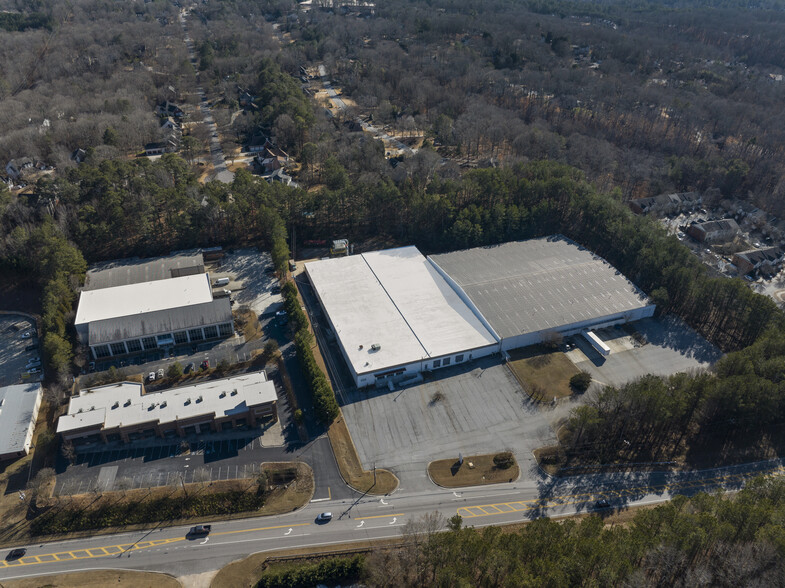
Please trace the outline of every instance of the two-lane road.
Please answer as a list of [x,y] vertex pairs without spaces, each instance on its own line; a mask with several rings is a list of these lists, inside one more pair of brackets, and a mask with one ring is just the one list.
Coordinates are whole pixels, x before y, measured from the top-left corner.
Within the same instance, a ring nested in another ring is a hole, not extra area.
[[[252,553],[297,547],[319,547],[365,540],[397,537],[407,522],[417,520],[427,513],[436,511],[448,518],[459,513],[467,525],[478,527],[525,521],[544,516],[562,516],[597,510],[596,501],[604,497],[615,508],[663,502],[678,494],[694,494],[701,491],[737,490],[754,475],[782,475],[785,471],[781,459],[695,472],[661,472],[634,474],[597,474],[555,479],[544,476],[492,487],[478,487],[453,491],[436,487],[432,492],[407,494],[405,488],[385,498],[367,496],[354,500],[321,500],[287,515],[215,523],[208,537],[187,538],[188,527],[156,528],[144,531],[27,546],[28,553],[20,560],[0,562],[0,580],[97,568],[120,568],[161,571],[180,576],[214,570]],[[332,511],[333,521],[319,524],[315,519],[321,511]]]

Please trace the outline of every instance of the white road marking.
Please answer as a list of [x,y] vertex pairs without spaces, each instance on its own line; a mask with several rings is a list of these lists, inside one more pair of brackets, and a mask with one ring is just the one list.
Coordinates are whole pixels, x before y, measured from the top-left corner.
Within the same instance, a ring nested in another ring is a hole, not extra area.
[[391,525],[392,525],[396,523],[397,519],[396,517],[393,517],[393,520],[388,524]]
[[365,521],[363,521],[365,520],[361,521],[359,525],[357,525],[357,528],[359,528],[363,527]]
[[287,532],[283,535],[287,536],[289,535],[293,532],[293,528],[289,528]]

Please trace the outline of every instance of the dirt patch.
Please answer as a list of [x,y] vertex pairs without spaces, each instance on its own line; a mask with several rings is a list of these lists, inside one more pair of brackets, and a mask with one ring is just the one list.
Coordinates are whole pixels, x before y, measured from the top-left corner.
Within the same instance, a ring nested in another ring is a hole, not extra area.
[[344,480],[353,488],[361,492],[378,495],[388,494],[397,488],[399,482],[396,476],[386,469],[376,469],[375,473],[371,470],[364,470],[358,456],[357,451],[345,422],[342,413],[329,428],[328,434],[339,469]]
[[569,396],[573,393],[569,383],[571,377],[580,372],[564,353],[538,346],[533,347],[509,351],[511,359],[507,364],[513,374],[532,399],[539,402],[550,402],[556,399]]
[[314,482],[313,471],[307,464],[300,462],[275,462],[263,464],[262,468],[268,478],[268,482],[279,483],[270,493],[265,504],[259,513],[263,515],[271,515],[287,513],[302,507],[309,502],[313,495],[314,489]]
[[462,465],[455,458],[433,461],[428,466],[428,471],[431,478],[437,485],[449,488],[513,482],[519,475],[519,467],[513,457],[513,464],[505,469],[497,467],[493,459],[496,454],[481,455],[464,457]]
[[121,570],[97,570],[85,572],[76,572],[16,580],[4,581],[2,586],[9,588],[104,588],[108,586],[135,588],[182,588],[182,584],[173,577],[162,573]]

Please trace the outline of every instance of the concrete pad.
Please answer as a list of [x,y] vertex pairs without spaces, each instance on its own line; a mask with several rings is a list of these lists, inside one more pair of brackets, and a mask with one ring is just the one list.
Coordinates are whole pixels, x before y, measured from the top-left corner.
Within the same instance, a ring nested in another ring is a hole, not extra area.
[[259,438],[260,445],[263,447],[280,447],[285,445],[285,440],[282,425],[280,419],[278,419],[268,427],[270,428],[263,429],[263,433]]

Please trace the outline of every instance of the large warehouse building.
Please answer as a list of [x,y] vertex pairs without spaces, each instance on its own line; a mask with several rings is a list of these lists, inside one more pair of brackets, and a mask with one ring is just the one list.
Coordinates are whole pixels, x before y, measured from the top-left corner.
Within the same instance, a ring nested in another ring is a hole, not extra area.
[[229,337],[234,333],[231,305],[228,297],[214,298],[208,273],[198,273],[145,282],[140,282],[82,291],[76,315],[75,325],[80,341],[90,346],[92,356],[96,359],[129,354],[158,348],[201,342],[205,340]]
[[358,387],[404,380],[422,371],[437,369],[491,354],[540,342],[555,333],[566,335],[652,316],[655,308],[645,295],[607,262],[561,235],[425,257],[413,246],[309,263],[304,266]]

